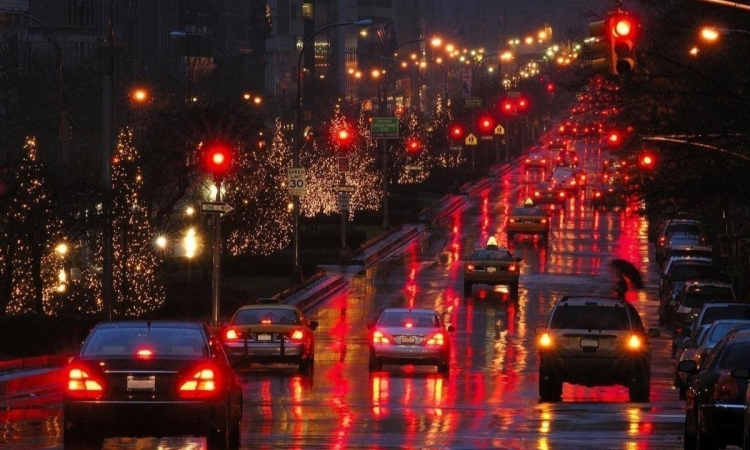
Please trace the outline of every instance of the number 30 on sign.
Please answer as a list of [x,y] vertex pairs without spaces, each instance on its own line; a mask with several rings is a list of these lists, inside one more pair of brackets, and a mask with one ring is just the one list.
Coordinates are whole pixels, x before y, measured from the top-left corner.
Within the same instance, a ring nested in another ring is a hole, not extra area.
[[298,196],[302,196],[306,195],[306,176],[304,168],[288,168],[288,191],[290,195]]

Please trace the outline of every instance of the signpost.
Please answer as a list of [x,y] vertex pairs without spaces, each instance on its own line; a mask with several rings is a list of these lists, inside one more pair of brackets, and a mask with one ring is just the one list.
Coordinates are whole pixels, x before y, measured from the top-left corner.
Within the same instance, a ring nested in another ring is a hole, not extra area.
[[420,171],[422,170],[422,166],[416,165],[409,165],[405,166],[406,171],[407,170]]
[[351,171],[350,170],[350,163],[349,165],[350,160],[349,157],[339,157],[338,160],[338,169],[339,173],[343,173]]
[[482,106],[482,97],[467,97],[469,98],[465,98],[465,107],[468,108],[478,108]]
[[373,117],[371,124],[371,139],[395,139],[399,138],[398,117]]
[[222,202],[201,202],[201,213],[218,214],[228,214],[233,215],[235,208],[234,203]]
[[288,168],[288,191],[290,195],[295,196],[302,196],[306,195],[306,174],[304,168]]
[[337,186],[333,186],[333,190],[337,192],[346,192],[350,193],[355,192],[355,186],[345,185],[335,185]]

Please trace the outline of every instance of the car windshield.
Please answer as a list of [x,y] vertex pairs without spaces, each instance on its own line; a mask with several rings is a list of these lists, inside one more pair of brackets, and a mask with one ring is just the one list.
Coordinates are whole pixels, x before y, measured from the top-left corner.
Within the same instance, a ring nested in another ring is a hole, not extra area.
[[712,264],[680,264],[682,265],[677,265],[672,268],[671,281],[680,281],[708,279],[717,279],[719,275],[717,269]]
[[514,209],[512,213],[513,216],[540,216],[538,217],[544,216],[544,212],[538,208],[532,208],[520,207]]
[[695,289],[688,293],[686,293],[681,303],[685,306],[693,308],[701,307],[709,301],[719,299],[729,299],[734,300],[735,297],[732,288],[727,286],[703,286]]
[[512,255],[508,251],[496,250],[476,250],[471,256],[470,260],[475,261],[503,261],[512,262],[513,260]]
[[233,321],[233,324],[240,325],[265,324],[275,324],[300,325],[300,320],[294,310],[278,308],[251,308],[240,310],[237,314]]
[[674,224],[670,224],[665,230],[665,235],[670,236],[676,233],[680,233],[701,234],[701,228],[698,224],[684,223],[678,223]]
[[379,321],[379,325],[385,327],[407,327],[430,328],[435,328],[439,327],[439,321],[437,315],[433,313],[411,312],[390,312],[386,311],[382,315]]
[[696,235],[692,235],[688,236],[673,237],[671,238],[668,245],[672,246],[681,245],[696,245],[702,242],[701,241],[700,237]]
[[135,327],[99,328],[92,332],[81,352],[81,356],[92,357],[103,356],[126,357],[133,357],[142,351],[149,351],[154,356],[207,356],[207,346],[202,332],[199,328],[167,327]]
[[716,343],[725,337],[728,333],[731,330],[738,326],[744,324],[741,322],[729,322],[725,323],[718,323],[711,327],[711,331],[710,335],[707,340],[712,343]]
[[552,318],[550,328],[555,329],[597,329],[620,330],[626,330],[630,329],[630,325],[628,315],[624,307],[614,306],[568,305],[563,305],[556,308]]
[[701,321],[702,324],[710,323],[716,320],[725,319],[735,319],[750,320],[750,304],[748,305],[734,305],[730,306],[724,305],[714,307],[710,307],[704,311]]
[[750,357],[750,342],[739,342],[730,346],[719,364],[721,369],[731,369],[740,366],[747,366],[748,357]]

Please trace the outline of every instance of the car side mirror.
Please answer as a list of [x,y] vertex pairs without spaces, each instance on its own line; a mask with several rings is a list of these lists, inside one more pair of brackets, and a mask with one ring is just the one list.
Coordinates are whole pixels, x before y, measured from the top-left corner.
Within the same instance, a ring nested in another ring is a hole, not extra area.
[[732,369],[730,373],[733,377],[741,379],[750,379],[750,368],[744,367],[736,367]]
[[319,325],[319,322],[315,320],[309,322],[309,325],[312,330],[315,331]]
[[694,374],[698,372],[698,366],[696,361],[690,360],[683,360],[678,363],[677,367],[678,371],[683,372],[690,373]]
[[446,329],[449,333],[455,332],[455,326],[451,324],[452,325],[448,325]]
[[660,337],[660,330],[657,328],[649,328],[647,332],[649,338],[656,338]]

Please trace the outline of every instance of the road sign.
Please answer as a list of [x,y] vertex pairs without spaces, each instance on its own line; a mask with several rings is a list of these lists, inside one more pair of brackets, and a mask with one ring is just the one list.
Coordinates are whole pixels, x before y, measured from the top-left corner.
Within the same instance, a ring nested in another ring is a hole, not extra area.
[[521,95],[519,91],[508,91],[507,93],[507,97],[510,98],[517,98]]
[[494,134],[500,135],[504,135],[505,134],[505,130],[501,125],[497,125],[494,130]]
[[465,145],[477,145],[477,138],[471,132],[465,139]]
[[234,204],[225,202],[201,202],[201,213],[220,214],[234,214]]
[[343,185],[338,185],[333,187],[333,190],[337,192],[347,192],[352,193],[350,192],[355,192],[355,186]]
[[409,165],[405,166],[406,171],[407,170],[420,171],[422,170],[422,166],[416,165]]
[[338,160],[338,170],[340,173],[349,172],[349,166],[350,168],[349,161],[349,157],[339,157]]
[[459,145],[454,145],[449,147],[449,150],[454,151],[461,151],[462,149],[463,148]]
[[349,194],[344,192],[340,192],[338,196],[338,207],[339,211],[347,211],[350,209],[349,200]]
[[398,117],[373,117],[371,124],[371,135],[372,139],[397,139],[399,136]]
[[288,191],[290,195],[297,196],[302,196],[306,195],[306,174],[304,168],[288,168]]
[[482,98],[480,97],[467,97],[469,98],[465,98],[465,106],[466,108],[470,108],[481,107],[482,105]]
[[484,135],[479,138],[482,140],[493,140],[494,136],[490,135]]

